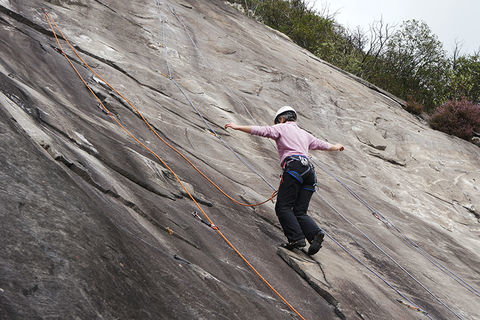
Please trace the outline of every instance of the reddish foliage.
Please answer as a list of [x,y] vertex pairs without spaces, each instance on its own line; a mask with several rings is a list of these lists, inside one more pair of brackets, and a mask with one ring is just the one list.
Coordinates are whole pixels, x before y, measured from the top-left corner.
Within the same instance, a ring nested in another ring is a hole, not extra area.
[[420,115],[423,111],[424,113],[424,106],[416,101],[415,100],[412,96],[408,96],[407,99],[407,103],[404,109],[409,112],[416,115]]
[[433,129],[439,130],[449,134],[451,134],[466,140],[470,140],[476,133],[480,133],[480,105],[474,103],[465,99],[458,101],[449,101],[445,104],[437,108],[435,112],[430,119],[430,124]]

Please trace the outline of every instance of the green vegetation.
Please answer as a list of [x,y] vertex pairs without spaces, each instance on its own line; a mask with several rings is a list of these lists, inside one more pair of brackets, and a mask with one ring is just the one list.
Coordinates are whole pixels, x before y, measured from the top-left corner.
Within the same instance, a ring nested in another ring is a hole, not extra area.
[[454,57],[451,62],[452,66],[449,71],[450,72],[449,81],[449,86],[450,98],[459,99],[465,96],[469,101],[480,102],[480,53],[474,54],[476,55],[462,56],[458,58]]
[[[296,43],[305,48],[324,60],[358,76],[400,97],[407,101],[406,111],[416,114],[435,114],[438,120],[437,109],[444,105],[449,106],[438,110],[449,110],[450,114],[456,114],[453,109],[460,108],[458,114],[472,116],[475,111],[465,113],[464,105],[470,103],[470,110],[480,110],[480,52],[472,55],[461,55],[457,46],[452,57],[448,56],[441,43],[425,22],[414,20],[407,20],[397,28],[380,21],[373,22],[368,33],[358,29],[353,31],[345,28],[336,23],[333,16],[315,11],[306,0],[228,0],[242,5],[247,14],[286,34]],[[449,133],[455,134],[469,140],[472,135],[456,134],[462,130],[448,130]],[[432,123],[432,127],[442,130],[446,127]],[[456,121],[453,125],[466,125],[464,121]]]

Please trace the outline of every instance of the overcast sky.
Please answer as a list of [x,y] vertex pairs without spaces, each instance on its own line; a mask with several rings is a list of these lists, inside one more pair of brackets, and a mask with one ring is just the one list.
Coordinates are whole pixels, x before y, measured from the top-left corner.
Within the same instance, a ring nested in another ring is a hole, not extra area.
[[366,32],[370,23],[383,17],[384,23],[400,25],[403,20],[416,19],[426,22],[434,34],[436,34],[446,50],[451,53],[457,40],[462,43],[462,54],[471,53],[480,49],[480,0],[316,0],[316,8],[321,9],[327,7],[330,13],[336,13],[336,21],[350,29],[360,25]]

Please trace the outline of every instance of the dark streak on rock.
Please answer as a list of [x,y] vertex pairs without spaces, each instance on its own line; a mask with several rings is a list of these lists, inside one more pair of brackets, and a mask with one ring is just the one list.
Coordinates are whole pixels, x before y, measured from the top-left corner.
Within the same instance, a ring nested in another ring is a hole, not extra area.
[[112,8],[109,6],[98,0],[93,0],[96,2],[105,7],[116,14],[117,14],[117,11]]
[[175,259],[185,264],[186,264],[190,265],[191,263],[191,262],[175,254],[174,256],[174,260]]
[[62,55],[62,57],[64,53],[71,61],[72,61],[81,66],[83,66],[83,63],[76,58],[66,53],[66,52],[54,45],[50,45],[50,47],[58,53]]
[[120,14],[116,10],[112,8],[108,5],[98,0],[93,0],[96,2],[109,10],[115,14],[119,16],[124,19],[130,23],[134,26],[139,28],[151,34],[151,32],[143,27],[142,25]]
[[[43,34],[53,38],[55,37],[52,31],[48,30],[41,26],[35,23],[21,15],[1,5],[0,6],[0,12],[8,16],[21,23],[26,25],[31,28]],[[65,40],[60,35],[56,35],[60,39]]]
[[[18,27],[12,24],[8,21],[0,17],[0,23],[2,23],[5,25],[9,26],[13,28],[19,32],[23,34],[39,44],[43,50],[45,50],[41,42],[36,39],[26,32]],[[3,40],[0,41],[4,42],[7,45]]]
[[396,165],[404,167],[406,166],[406,164],[398,161],[392,158],[387,157],[383,155],[375,153],[370,153],[370,155],[371,155],[378,158],[390,163]]
[[169,95],[162,91],[147,84],[141,82],[137,79],[131,75],[125,70],[114,62],[110,60],[100,57],[94,54],[87,51],[76,45],[74,45],[74,48],[80,52],[105,64],[111,67],[125,75],[134,81],[138,84],[147,88],[164,96],[169,97],[171,97]]
[[189,9],[193,9],[193,6],[183,3],[180,3],[180,5],[184,7]]

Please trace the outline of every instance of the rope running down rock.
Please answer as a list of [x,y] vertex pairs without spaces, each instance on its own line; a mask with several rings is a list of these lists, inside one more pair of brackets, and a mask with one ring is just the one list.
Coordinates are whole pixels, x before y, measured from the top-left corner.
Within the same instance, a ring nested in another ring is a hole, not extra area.
[[[63,55],[83,83],[91,93],[99,102],[102,107],[109,117],[120,126],[123,131],[160,161],[173,175],[200,211],[211,224],[215,224],[209,216],[196,200],[173,169],[155,152],[138,139],[132,132],[115,117],[96,94],[80,73],[63,49],[55,30],[53,24],[57,25],[57,30],[61,30],[53,19],[45,9],[45,17],[54,35],[62,55]],[[216,231],[220,236],[236,253],[249,267],[286,305],[303,320],[306,319],[277,291],[249,261],[230,241],[220,229],[216,229]]]

